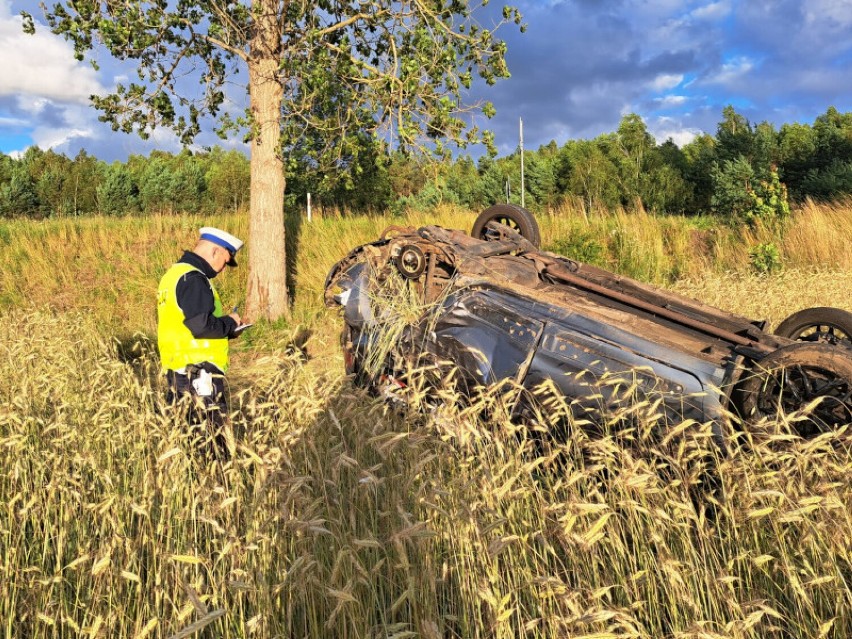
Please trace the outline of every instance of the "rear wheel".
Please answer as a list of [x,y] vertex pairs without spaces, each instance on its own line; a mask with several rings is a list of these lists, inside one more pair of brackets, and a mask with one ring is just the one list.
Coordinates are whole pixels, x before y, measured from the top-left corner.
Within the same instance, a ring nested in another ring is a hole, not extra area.
[[822,343],[802,343],[783,347],[773,352],[755,364],[755,370],[741,385],[743,416],[751,422],[764,417],[773,418],[782,414],[804,410],[803,417],[792,422],[793,429],[802,436],[813,436],[852,423],[852,356],[844,350]]
[[775,330],[775,334],[802,342],[815,342],[852,347],[852,313],[841,309],[826,307],[818,307],[801,310],[795,313],[783,321]]
[[511,204],[499,204],[488,208],[476,218],[471,233],[473,237],[484,240],[499,239],[494,231],[488,227],[488,223],[493,221],[513,229],[537,248],[541,246],[540,230],[537,222],[532,214],[527,210],[519,206]]

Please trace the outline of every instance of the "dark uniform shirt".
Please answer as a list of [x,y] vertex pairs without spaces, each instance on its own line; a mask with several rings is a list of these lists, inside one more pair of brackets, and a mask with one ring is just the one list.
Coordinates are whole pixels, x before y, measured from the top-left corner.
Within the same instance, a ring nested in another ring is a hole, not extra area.
[[176,288],[177,303],[183,312],[185,317],[184,324],[196,339],[208,338],[218,339],[232,336],[237,324],[233,318],[227,316],[215,317],[214,312],[215,304],[210,282],[217,274],[205,259],[190,251],[186,251],[178,262],[189,264],[201,271],[191,271],[179,279]]

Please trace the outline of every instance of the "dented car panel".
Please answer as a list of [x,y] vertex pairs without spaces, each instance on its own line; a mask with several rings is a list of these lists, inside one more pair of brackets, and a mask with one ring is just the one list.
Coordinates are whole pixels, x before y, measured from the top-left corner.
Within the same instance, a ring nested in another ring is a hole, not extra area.
[[487,385],[506,380],[522,383],[545,325],[541,320],[526,317],[500,297],[499,293],[476,289],[463,291],[448,298],[438,319],[434,330],[427,342],[427,350],[438,358],[454,363],[461,370],[467,374],[467,383],[474,385]]
[[456,364],[462,370],[475,372],[474,384],[485,385],[508,379],[529,388],[534,388],[550,379],[565,396],[580,399],[595,394],[603,394],[603,398],[588,405],[589,410],[599,410],[601,400],[606,406],[615,404],[615,397],[607,397],[608,390],[616,390],[597,382],[606,376],[636,382],[638,394],[663,398],[675,413],[698,419],[721,416],[724,408],[713,389],[723,388],[733,370],[685,353],[660,348],[657,343],[623,329],[556,306],[543,305],[533,300],[489,289],[472,289],[451,298],[445,310],[440,313],[434,339],[429,342],[431,352]]

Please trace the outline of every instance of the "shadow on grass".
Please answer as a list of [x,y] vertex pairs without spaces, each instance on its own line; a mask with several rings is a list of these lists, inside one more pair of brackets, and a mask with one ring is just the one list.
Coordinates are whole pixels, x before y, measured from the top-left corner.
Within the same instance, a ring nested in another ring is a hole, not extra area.
[[297,294],[296,282],[298,274],[299,260],[299,252],[301,241],[302,228],[304,223],[304,219],[299,209],[294,212],[285,213],[285,235],[287,282],[288,294],[291,309],[294,305]]

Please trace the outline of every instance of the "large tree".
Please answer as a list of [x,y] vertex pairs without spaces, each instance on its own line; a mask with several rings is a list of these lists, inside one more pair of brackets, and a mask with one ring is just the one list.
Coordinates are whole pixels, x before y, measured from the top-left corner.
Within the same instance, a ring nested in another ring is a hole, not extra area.
[[[65,0],[42,6],[50,29],[73,43],[78,60],[92,55],[99,43],[114,57],[137,64],[137,80],[91,99],[114,129],[146,135],[157,126],[171,127],[188,144],[212,115],[221,133],[244,127],[251,145],[250,252],[246,313],[254,318],[275,318],[288,314],[283,214],[284,168],[291,155],[310,148],[315,163],[337,169],[363,147],[364,133],[379,132],[397,148],[417,146],[430,139],[426,147],[441,154],[448,141],[464,145],[489,136],[470,124],[466,113],[481,106],[466,103],[464,97],[477,75],[489,84],[509,75],[504,61],[505,45],[493,33],[504,22],[521,23],[515,8],[504,7],[501,14],[492,14],[463,0],[151,0]],[[249,97],[245,116],[233,117],[224,108],[226,83],[232,84],[240,71]],[[481,25],[477,15],[494,16],[488,25]],[[25,14],[25,30],[33,30],[33,19]],[[201,80],[200,89],[187,80],[195,75]],[[487,116],[494,110],[486,103],[482,108]]]

